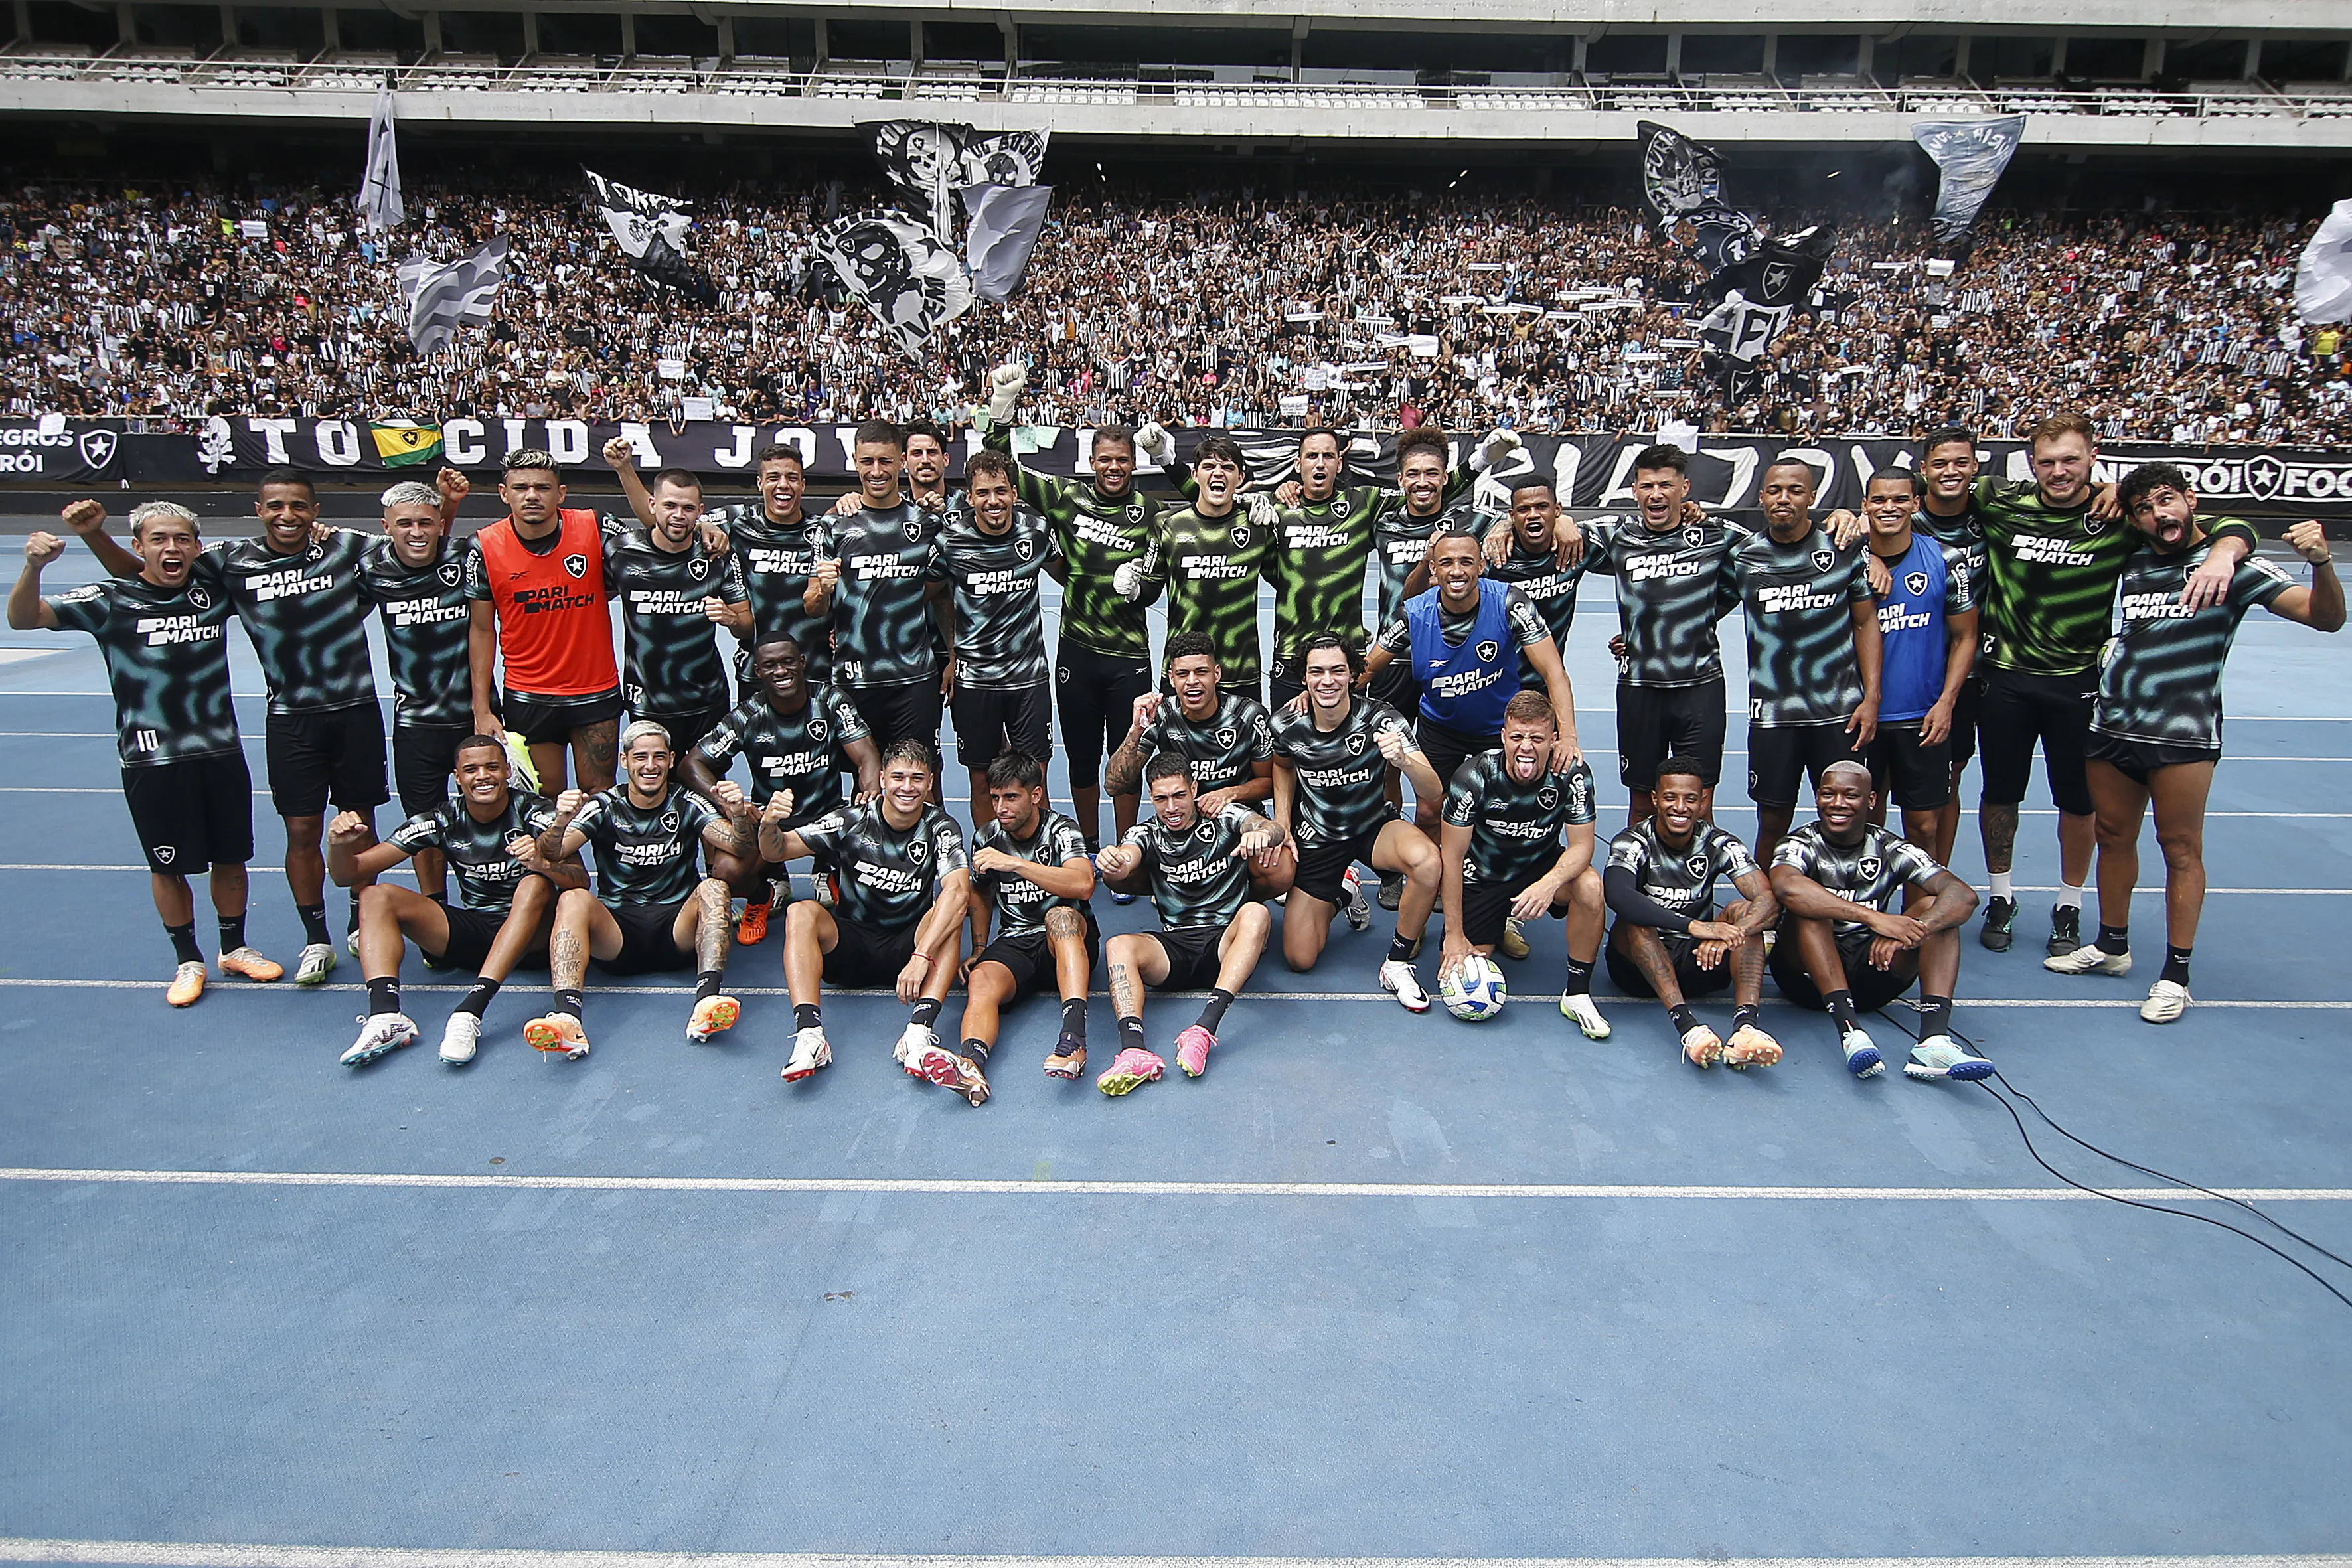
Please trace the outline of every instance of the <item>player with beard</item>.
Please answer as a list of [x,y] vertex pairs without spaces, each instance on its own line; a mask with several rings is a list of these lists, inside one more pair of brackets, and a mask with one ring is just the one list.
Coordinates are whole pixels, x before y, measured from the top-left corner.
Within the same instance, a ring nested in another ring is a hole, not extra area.
[[[1274,795],[1273,725],[1265,707],[1249,697],[1223,690],[1214,647],[1205,633],[1188,631],[1171,635],[1165,645],[1167,683],[1174,700],[1153,691],[1136,698],[1129,731],[1109,761],[1106,776],[1113,795],[1139,790],[1144,770],[1151,756],[1171,753],[1184,757],[1192,767],[1200,815],[1213,817],[1233,804],[1265,811]],[[1252,866],[1252,886],[1260,897],[1278,897],[1290,889],[1297,861],[1293,847],[1286,844]]]
[[[1769,962],[1781,994],[1801,1007],[1828,1010],[1838,1029],[1848,1071],[1860,1079],[1883,1072],[1882,1055],[1857,1022],[1857,1013],[1877,1011],[1918,983],[1922,1036],[1904,1070],[1909,1078],[1969,1081],[1990,1076],[1992,1064],[1953,1040],[1949,1028],[1960,955],[1958,931],[1975,911],[1975,891],[1916,846],[1870,823],[1873,790],[1867,765],[1843,759],[1826,766],[1815,786],[1819,820],[1780,840],[1771,867],[1771,888],[1783,910],[1782,936]],[[1916,896],[1899,914],[1894,904],[1907,889]]]
[[541,795],[511,788],[504,746],[493,738],[476,734],[461,740],[454,766],[457,789],[411,817],[383,844],[373,843],[358,813],[342,814],[329,827],[329,868],[339,886],[381,876],[404,859],[429,850],[456,869],[459,896],[455,905],[390,883],[371,882],[361,894],[360,959],[371,1002],[361,1035],[340,1060],[353,1068],[415,1042],[418,1027],[401,1009],[399,973],[404,941],[413,941],[428,967],[475,971],[475,983],[447,1020],[438,1056],[448,1066],[466,1066],[477,1053],[486,1009],[514,968],[525,962],[544,962],[558,892],[586,886],[587,876],[576,858],[551,864],[540,856],[537,837],[554,822],[555,807]]
[[885,753],[900,739],[916,739],[935,749],[943,703],[940,651],[946,634],[934,637],[934,602],[944,605],[946,588],[927,580],[935,552],[940,518],[906,497],[899,485],[906,442],[897,425],[873,419],[858,426],[852,445],[861,505],[853,512],[819,521],[808,532],[815,561],[803,606],[811,615],[830,615],[833,630],[835,687],[850,699]]
[[605,582],[620,601],[626,647],[624,691],[633,716],[662,724],[681,754],[689,753],[729,708],[727,665],[715,632],[722,625],[740,637],[750,635],[753,622],[733,550],[716,554],[701,537],[702,501],[699,479],[687,469],[665,468],[655,475],[650,487],[638,478],[628,440],[616,437],[604,447],[604,458],[614,468],[640,526],[606,531],[604,542]]
[[1041,575],[1059,566],[1050,531],[1041,516],[1016,508],[1013,463],[999,453],[982,451],[968,465],[969,502],[947,515],[929,571],[931,584],[946,593],[953,636],[947,678],[960,758],[969,773],[973,821],[984,823],[994,787],[989,781],[989,766],[1003,750],[1039,759],[1051,756],[1051,704],[1039,586]]
[[2259,605],[2283,618],[2332,634],[2346,624],[2344,593],[2322,525],[2309,521],[2289,529],[2286,541],[2312,567],[2310,585],[2297,584],[2271,563],[2251,558],[2238,566],[2221,602],[2193,610],[2183,601],[2186,587],[2217,551],[2189,476],[2168,463],[2138,466],[2122,482],[2119,498],[2144,548],[2128,559],[2120,582],[2120,626],[2101,674],[2085,770],[2097,818],[2100,929],[2096,942],[2045,960],[2045,968],[2063,973],[2126,974],[2131,965],[2127,921],[2137,875],[2141,825],[2151,803],[2166,868],[2168,948],[2165,966],[2140,1011],[2143,1020],[2171,1023],[2189,1005],[2189,963],[2206,888],[2202,842],[2206,803],[2221,748],[2221,671],[2242,619]]
[[1869,529],[1869,574],[1875,597],[1883,650],[1880,721],[1875,737],[1864,750],[1882,822],[1890,789],[1907,840],[1935,857],[1951,793],[1961,706],[1971,685],[1978,635],[1977,581],[1968,547],[1937,540],[1916,526],[1919,499],[1918,479],[1906,469],[1887,468],[1869,477],[1864,508]]
[[[805,656],[789,633],[764,635],[753,654],[754,685],[685,758],[680,773],[688,789],[715,803],[716,788],[740,753],[749,769],[752,799],[762,810],[777,792],[791,792],[795,813],[780,825],[793,830],[843,807],[841,773],[855,775],[856,805],[869,802],[879,791],[880,753],[856,709],[832,688],[809,685]],[[719,856],[710,868],[747,901],[735,938],[745,946],[764,941],[772,913],[791,900],[790,876],[782,866]],[[831,868],[821,863],[812,871],[821,901],[832,896],[824,879]]]
[[772,633],[791,636],[805,658],[807,679],[818,685],[828,680],[831,660],[830,616],[811,616],[803,604],[814,557],[807,536],[812,521],[802,510],[806,480],[802,455],[796,447],[778,443],[755,453],[759,500],[736,503],[705,514],[706,520],[725,531],[737,561],[751,614],[753,632],[742,639],[735,662],[739,689],[752,683],[751,663],[757,644]]
[[964,972],[967,998],[960,1031],[962,1042],[957,1086],[975,1106],[988,1094],[982,1069],[998,1038],[1002,1009],[1011,1002],[1053,984],[1060,997],[1061,1031],[1043,1067],[1048,1077],[1075,1080],[1087,1064],[1087,994],[1099,940],[1087,902],[1095,883],[1095,871],[1076,823],[1045,805],[1045,771],[1040,759],[1007,750],[992,759],[987,776],[992,816],[974,836],[971,870],[974,956]]
[[[912,502],[945,518],[967,509],[967,497],[950,488],[948,478],[950,463],[946,437],[938,425],[928,419],[913,419],[901,426],[907,446],[901,473],[903,487]],[[862,504],[859,491],[852,490],[836,499],[830,515],[845,516],[855,513]]]
[[1115,584],[1120,594],[1137,604],[1148,603],[1165,590],[1170,633],[1195,629],[1208,636],[1216,650],[1221,679],[1227,688],[1258,700],[1264,697],[1258,630],[1259,578],[1272,550],[1278,509],[1268,496],[1243,496],[1249,479],[1246,461],[1237,442],[1220,434],[1204,438],[1194,450],[1191,473],[1199,491],[1191,503],[1154,519],[1142,559],[1117,569]]
[[[362,565],[361,589],[380,619],[395,693],[391,747],[394,792],[411,820],[446,801],[458,747],[470,733],[470,693],[465,679],[471,613],[465,584],[469,542],[452,542],[447,521],[470,487],[456,470],[444,468],[436,486],[404,480],[386,489],[382,497],[384,538],[373,542]],[[438,847],[418,846],[409,857],[421,891],[435,900],[446,896],[446,861]]]
[[1590,981],[1603,937],[1604,899],[1601,876],[1593,865],[1596,812],[1593,776],[1582,760],[1564,779],[1549,769],[1557,726],[1543,695],[1523,689],[1507,704],[1498,749],[1472,759],[1458,770],[1445,795],[1441,856],[1444,936],[1440,983],[1470,954],[1490,955],[1502,942],[1509,920],[1534,920],[1548,911],[1565,919],[1568,959],[1559,1009],[1590,1039],[1606,1039],[1612,1030],[1590,996]]
[[[1096,428],[1089,451],[1091,477],[1056,478],[1016,464],[1015,479],[1021,506],[1044,517],[1066,564],[1059,636],[1055,655],[1054,684],[1076,817],[1091,849],[1100,847],[1101,761],[1116,745],[1136,699],[1153,689],[1146,610],[1116,587],[1118,570],[1141,560],[1152,524],[1168,503],[1136,490],[1133,477],[1140,447],[1181,489],[1190,483],[1167,432],[1154,424],[1135,431],[1115,424]],[[1004,364],[992,372],[989,402],[974,415],[987,448],[1013,456],[1013,415],[1027,374],[1019,364]],[[1139,795],[1113,793],[1114,840],[1123,837],[1139,816]]]
[[[267,984],[284,972],[246,942],[247,865],[253,852],[250,780],[232,703],[226,628],[234,612],[225,595],[193,580],[202,548],[195,515],[171,502],[150,502],[132,510],[129,530],[140,569],[46,599],[40,593],[40,572],[64,552],[56,534],[37,530],[24,542],[25,565],[7,602],[11,629],[86,631],[100,647],[114,698],[123,792],[151,873],[151,895],[174,950],[176,968],[165,997],[173,1007],[191,1006],[204,992],[206,969],[196,943],[190,872],[204,868],[219,925],[221,973]],[[84,499],[65,509],[66,521],[87,538],[100,534],[105,514],[100,502]]]

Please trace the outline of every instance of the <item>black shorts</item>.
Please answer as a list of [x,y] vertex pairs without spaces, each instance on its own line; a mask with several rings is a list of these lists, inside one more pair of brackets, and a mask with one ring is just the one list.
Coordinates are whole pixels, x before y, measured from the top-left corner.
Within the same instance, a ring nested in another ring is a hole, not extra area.
[[134,826],[151,870],[166,875],[199,875],[215,864],[244,864],[252,858],[254,847],[249,768],[241,751],[121,769],[122,786]]
[[1292,883],[1295,890],[1333,905],[1343,903],[1342,880],[1349,868],[1360,861],[1369,867],[1376,840],[1388,824],[1385,820],[1367,831],[1347,838],[1298,847],[1297,867]]
[[917,921],[893,932],[835,913],[837,938],[835,947],[824,956],[823,979],[836,985],[892,987],[916,951]]
[[1511,883],[1465,881],[1463,890],[1463,935],[1473,946],[1492,947],[1501,942],[1512,902],[1531,884],[1549,873],[1549,866],[1533,871],[1518,881]]
[[[1733,959],[1727,956],[1713,969],[1702,968],[1696,960],[1699,940],[1687,934],[1656,931],[1673,964],[1675,982],[1686,1000],[1728,988],[1732,981]],[[1618,990],[1630,996],[1655,996],[1655,992],[1640,969],[1619,951],[1614,940],[1616,929],[1612,928],[1604,948],[1608,973]]]
[[[1055,692],[1072,787],[1094,790],[1099,786],[1103,759],[1118,747],[1130,725],[1135,700],[1154,689],[1149,659],[1117,657],[1097,652],[1064,638],[1056,647]],[[1091,832],[1093,824],[1081,824]]]
[[1977,754],[1979,743],[1978,731],[1982,689],[1982,676],[1973,669],[1963,680],[1955,698],[1949,742],[1951,765],[1962,770]]
[[2087,743],[2086,757],[2110,764],[2134,783],[2145,788],[2155,772],[2171,766],[2218,763],[2221,754],[2220,747],[2206,748],[2138,740],[2094,730]]
[[321,816],[331,800],[338,809],[368,811],[390,799],[386,779],[384,728],[381,710],[373,700],[338,709],[267,715],[265,749],[273,807],[281,817]]
[[929,678],[919,681],[841,690],[866,725],[878,752],[886,752],[897,742],[912,737],[938,749],[943,700],[938,679]]
[[[994,938],[973,960],[973,964],[993,963],[1004,967],[1013,978],[1013,997],[1023,997],[1042,990],[1056,988],[1056,968],[1048,936],[1043,930],[1018,936]],[[1086,927],[1086,943],[1090,973],[1099,966],[1098,932],[1089,913]]]
[[509,911],[478,910],[450,904],[445,910],[449,933],[443,952],[423,953],[428,968],[478,971],[486,960]]
[[2028,675],[1994,667],[1987,669],[1980,700],[1979,725],[1983,769],[1982,801],[1988,805],[2016,805],[2026,796],[2036,742],[2041,745],[2053,803],[2063,813],[2084,816],[2094,813],[2084,770],[2085,752],[2098,682],[2096,670],[2060,676]]
[[1439,723],[1423,715],[1417,720],[1416,742],[1439,780],[1441,798],[1451,784],[1456,772],[1466,760],[1500,747],[1499,735],[1479,737]]
[[1303,669],[1303,666],[1277,658],[1271,662],[1267,678],[1267,707],[1271,714],[1279,715],[1285,706],[1299,698],[1305,691],[1303,681],[1294,671]]
[[459,743],[473,731],[471,726],[410,726],[394,723],[391,738],[393,777],[402,809],[411,816],[429,811],[447,800],[452,788],[455,756]]
[[1702,781],[1712,789],[1719,781],[1727,721],[1724,682],[1719,679],[1690,687],[1643,687],[1621,681],[1618,687],[1618,731],[1622,783],[1630,790],[1653,791],[1660,764],[1670,757],[1686,757],[1700,764]]
[[1003,751],[1017,752],[1049,765],[1052,758],[1050,688],[1044,684],[1015,689],[957,688],[950,706],[960,761],[971,771],[985,771]]
[[681,951],[674,936],[677,916],[691,900],[661,904],[625,904],[608,907],[622,932],[622,946],[613,959],[593,961],[604,973],[618,975],[676,971],[693,967],[697,957],[691,948]]
[[698,710],[677,713],[652,711],[636,712],[634,718],[661,724],[670,736],[674,759],[684,759],[729,711],[728,707],[720,706]]
[[1919,740],[1923,720],[1914,720],[1881,724],[1863,756],[1872,772],[1874,790],[1902,810],[1939,810],[1950,800],[1951,740],[1927,746]]
[[1843,722],[1833,721],[1821,724],[1769,727],[1749,725],[1748,784],[1750,800],[1759,805],[1793,808],[1799,801],[1801,777],[1817,783],[1822,770],[1833,762],[1862,759]]
[[[1891,969],[1882,972],[1870,964],[1867,952],[1874,935],[1866,928],[1836,933],[1836,941],[1844,971],[1845,984],[1858,1011],[1874,1013],[1908,991],[1916,979],[1917,951],[1898,952]],[[1779,991],[1795,1005],[1819,1011],[1827,1005],[1806,967],[1792,931],[1784,928],[1769,959],[1769,967]]]
[[1166,928],[1137,933],[1158,941],[1168,962],[1168,974],[1151,989],[1164,991],[1213,990],[1222,965],[1218,948],[1229,926]]
[[1387,702],[1410,718],[1417,716],[1422,690],[1421,683],[1413,675],[1410,656],[1391,659],[1374,675],[1366,689],[1366,695]]
[[503,726],[528,745],[569,744],[576,730],[618,720],[623,708],[622,693],[617,686],[606,691],[577,696],[540,696],[509,689],[501,695],[499,717]]

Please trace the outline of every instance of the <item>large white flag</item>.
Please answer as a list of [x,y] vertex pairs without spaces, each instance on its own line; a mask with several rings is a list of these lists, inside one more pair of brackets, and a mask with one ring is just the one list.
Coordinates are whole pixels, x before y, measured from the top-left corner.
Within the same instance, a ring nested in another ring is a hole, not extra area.
[[420,254],[401,263],[395,272],[409,311],[407,331],[419,356],[428,355],[446,345],[462,321],[488,322],[493,298],[502,279],[508,244],[505,236],[496,236],[475,254],[446,263],[434,263]]
[[965,257],[977,297],[995,303],[1007,300],[1017,286],[1041,233],[1049,205],[1052,186],[982,184],[964,187],[960,194],[970,216]]
[[402,224],[404,215],[394,131],[394,99],[389,85],[380,87],[371,116],[363,184],[355,205],[369,232],[384,232]]
[[2298,317],[2305,322],[2332,323],[2352,320],[2352,200],[2336,202],[2302,253],[2294,281],[2294,302]]

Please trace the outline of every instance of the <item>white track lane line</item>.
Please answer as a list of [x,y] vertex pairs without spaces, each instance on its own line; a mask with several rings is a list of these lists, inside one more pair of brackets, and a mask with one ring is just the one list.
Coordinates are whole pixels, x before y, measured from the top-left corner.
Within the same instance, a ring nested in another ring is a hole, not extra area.
[[345,1547],[0,1538],[0,1561],[131,1564],[142,1568],[2352,1568],[2352,1556],[2305,1554],[2099,1557],[1612,1558],[1314,1558],[1172,1556],[979,1556],[561,1550]]

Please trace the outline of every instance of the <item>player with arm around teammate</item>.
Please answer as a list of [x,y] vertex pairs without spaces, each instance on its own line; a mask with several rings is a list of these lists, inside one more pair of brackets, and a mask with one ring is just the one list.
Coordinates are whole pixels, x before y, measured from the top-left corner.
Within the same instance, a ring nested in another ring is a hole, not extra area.
[[1050,1078],[1075,1079],[1087,1060],[1087,995],[1100,942],[1087,901],[1096,882],[1093,864],[1076,822],[1045,805],[1045,767],[1039,759],[1007,750],[992,759],[987,777],[992,816],[974,836],[971,872],[974,956],[965,969],[966,1002],[961,1027],[963,1068],[958,1087],[975,1106],[988,1095],[982,1069],[998,1038],[1002,1010],[1007,1004],[1052,984],[1060,998],[1062,1026],[1044,1069]]
[[[1815,790],[1820,819],[1780,841],[1771,869],[1772,889],[1783,910],[1782,936],[1769,962],[1781,994],[1799,1006],[1827,1010],[1837,1026],[1847,1068],[1858,1079],[1882,1073],[1882,1055],[1857,1022],[1857,1013],[1876,1011],[1917,983],[1921,992],[1921,1036],[1904,1071],[1915,1079],[1970,1080],[1990,1076],[1992,1064],[1955,1042],[1948,1030],[1959,963],[1958,932],[1978,907],[1975,891],[1915,845],[1871,824],[1872,787],[1867,764],[1847,759],[1826,767]],[[1906,887],[1925,897],[1898,913],[1892,905]]]
[[1914,526],[1921,500],[1917,478],[1906,469],[1890,467],[1869,477],[1864,501],[1871,572],[1883,649],[1880,714],[1875,736],[1863,750],[1879,799],[1878,818],[1883,821],[1890,790],[1907,839],[1935,858],[1955,776],[1953,759],[1963,722],[1973,725],[1973,703],[1969,701],[1978,636],[1977,576],[1969,545],[1942,541]]
[[1600,954],[1605,917],[1602,879],[1593,865],[1596,813],[1593,775],[1581,759],[1565,778],[1549,772],[1556,723],[1543,694],[1522,690],[1506,707],[1499,749],[1465,762],[1445,792],[1441,844],[1444,940],[1439,975],[1441,984],[1467,956],[1489,956],[1501,942],[1506,919],[1532,920],[1548,911],[1565,918],[1568,961],[1559,1010],[1590,1039],[1607,1039],[1612,1029],[1590,995],[1590,979]]
[[2165,965],[2141,1009],[2142,1019],[2158,1025],[2175,1021],[2190,1004],[2189,967],[2206,887],[2202,837],[2207,799],[2221,748],[2221,671],[2239,625],[2257,605],[2285,619],[2332,634],[2346,624],[2345,598],[2322,524],[2307,521],[2291,528],[2286,540],[2311,567],[2312,583],[2299,585],[2271,563],[2251,558],[2237,564],[2219,602],[2191,608],[2186,589],[2217,558],[2217,543],[2197,515],[2198,500],[2188,476],[2170,464],[2137,467],[2123,482],[2119,499],[2145,547],[2127,560],[2120,581],[2120,626],[2105,659],[2087,751],[2086,773],[2096,813],[2100,930],[2097,941],[2045,960],[2045,968],[2063,973],[2125,974],[2130,964],[2127,921],[2138,869],[2137,840],[2150,804],[2167,869],[2168,951]]

